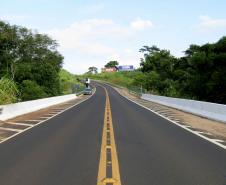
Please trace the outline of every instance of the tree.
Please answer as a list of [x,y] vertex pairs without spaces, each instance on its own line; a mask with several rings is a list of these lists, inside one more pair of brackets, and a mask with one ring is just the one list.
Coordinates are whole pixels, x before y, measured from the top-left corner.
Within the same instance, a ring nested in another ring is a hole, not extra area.
[[15,26],[10,26],[9,24],[5,23],[2,21],[0,21],[0,63],[0,77],[7,75],[8,77],[13,78],[14,76],[14,62],[15,62],[17,58],[18,42],[17,31],[17,27]]
[[222,37],[218,42],[211,44],[208,43],[201,46],[191,45],[187,51],[186,49],[186,55],[185,59],[187,63],[187,67],[182,69],[189,74],[186,83],[186,92],[192,97],[194,97],[199,100],[209,101],[213,102],[222,103],[226,103],[226,77],[225,73],[226,69],[226,37]]
[[152,54],[155,54],[153,53],[158,52],[161,50],[156,46],[154,45],[150,47],[148,46],[144,46],[138,51],[145,54],[143,55],[145,56]]
[[91,66],[93,67],[89,67],[88,69],[88,73],[93,74],[97,74],[97,69],[98,71],[97,67]]
[[19,90],[22,90],[22,84],[24,80],[28,80],[33,82],[39,86],[44,90],[46,96],[53,96],[61,94],[60,87],[59,73],[62,66],[63,61],[63,57],[57,50],[58,45],[55,40],[44,34],[40,34],[27,29],[27,28],[14,25],[12,26],[7,23],[0,21],[0,78],[6,76],[14,81],[17,85]]
[[141,59],[141,64],[140,62],[141,70],[144,74],[146,74],[144,79],[145,81],[145,86],[144,86],[147,90],[164,95],[169,95],[176,94],[170,92],[170,89],[175,91],[175,89],[173,80],[174,74],[173,76],[174,71],[174,67],[177,61],[177,59],[173,56],[172,56],[168,50],[162,50],[160,49],[156,46],[150,46],[152,47],[146,46],[142,46],[144,47],[140,49],[140,52],[144,53],[144,58]]
[[105,66],[106,68],[110,67],[114,67],[118,65],[119,65],[117,61],[109,61]]
[[219,103],[226,103],[226,77],[225,73],[226,69],[226,37],[222,37],[218,42],[211,44],[208,43],[200,46],[193,44],[185,51],[185,56],[178,59],[171,55],[169,51],[160,49],[155,46],[150,47],[148,46],[143,46],[139,51],[144,53],[144,58],[141,59],[141,70],[145,75],[143,76],[143,80],[140,79],[139,81],[145,81],[145,85],[144,87],[152,92],[156,92],[161,95],[187,98],[191,99],[195,99],[203,101],[207,101]]

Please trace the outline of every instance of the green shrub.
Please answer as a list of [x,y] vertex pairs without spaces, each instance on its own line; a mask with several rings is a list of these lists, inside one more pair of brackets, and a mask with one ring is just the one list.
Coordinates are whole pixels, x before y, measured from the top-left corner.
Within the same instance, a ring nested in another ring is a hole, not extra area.
[[47,97],[48,96],[45,92],[42,87],[37,84],[36,82],[28,80],[24,80],[21,85],[21,97],[23,101],[32,100],[43,98]]
[[74,74],[72,74],[66,70],[65,69],[61,69],[59,74],[60,82],[60,86],[62,94],[66,94],[77,93],[81,91],[85,88],[84,84],[80,83]]
[[2,77],[0,80],[0,104],[8,104],[13,103],[17,101],[18,94],[19,92],[16,85],[14,81],[9,79],[5,77]]

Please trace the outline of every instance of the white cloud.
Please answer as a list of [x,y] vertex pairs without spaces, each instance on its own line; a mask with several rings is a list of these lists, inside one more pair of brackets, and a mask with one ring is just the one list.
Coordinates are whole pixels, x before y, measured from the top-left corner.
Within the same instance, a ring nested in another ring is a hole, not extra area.
[[129,36],[129,31],[125,28],[119,25],[115,24],[112,20],[108,19],[91,19],[89,20],[82,21],[80,22],[76,22],[72,24],[68,27],[64,29],[58,29],[50,30],[48,33],[54,38],[59,41],[60,45],[63,50],[67,50],[69,49],[82,51],[88,53],[95,54],[101,54],[99,53],[106,54],[113,53],[114,51],[113,49],[108,46],[107,47],[106,40],[118,39],[121,37]]
[[223,28],[226,28],[226,19],[215,19],[208,16],[200,16],[199,19],[200,23],[199,21],[199,29],[202,31],[211,31]]
[[143,30],[149,28],[151,28],[155,25],[149,20],[143,20],[139,18],[135,20],[136,21],[131,22],[130,26],[132,26],[130,27],[136,30]]
[[116,23],[110,19],[89,19],[87,20],[79,21],[72,24],[65,28],[59,29],[53,29],[47,32],[48,34],[58,41],[60,45],[59,49],[61,53],[65,56],[65,63],[64,67],[72,72],[77,73],[85,73],[89,66],[95,66],[99,68],[103,67],[106,62],[110,60],[118,60],[120,64],[130,64],[135,66],[139,65],[139,59],[140,57],[138,52],[132,52],[131,43],[139,36],[140,32],[137,32],[137,29],[143,29],[151,26],[148,21],[144,21],[143,25],[139,28],[128,25],[121,25]]

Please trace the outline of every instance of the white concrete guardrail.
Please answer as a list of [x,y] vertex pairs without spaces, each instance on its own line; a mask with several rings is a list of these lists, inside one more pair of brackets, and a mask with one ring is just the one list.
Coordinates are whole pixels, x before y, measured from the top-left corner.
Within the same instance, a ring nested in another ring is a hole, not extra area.
[[151,101],[174,108],[187,112],[203,117],[214,120],[226,123],[226,105],[214,103],[205,102],[201,101],[189,100],[185,99],[175,98],[160,96],[148,94],[142,94],[141,98],[145,100]]
[[4,121],[5,120],[16,117],[17,116],[32,112],[45,108],[51,106],[68,101],[76,98],[78,97],[74,94],[70,94],[68,95],[59,96],[53,97],[40,99],[36,100],[21,102],[12,104],[4,105],[0,105],[0,120]]

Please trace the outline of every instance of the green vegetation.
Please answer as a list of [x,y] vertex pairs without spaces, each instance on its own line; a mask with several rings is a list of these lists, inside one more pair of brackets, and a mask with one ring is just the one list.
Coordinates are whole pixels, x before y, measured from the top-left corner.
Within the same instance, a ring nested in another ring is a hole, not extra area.
[[[226,37],[222,37],[218,42],[212,44],[196,45],[191,45],[185,52],[185,56],[180,58],[171,55],[170,51],[153,46],[143,46],[140,50],[144,55],[140,64],[140,69],[132,72],[103,73],[99,74],[91,74],[97,72],[97,67],[90,67],[88,72],[85,77],[107,81],[123,86],[138,92],[145,90],[153,94],[175,97],[185,98],[226,104]],[[57,42],[44,34],[40,34],[23,27],[13,25],[0,21],[0,104],[10,103],[65,94],[81,91],[85,86],[79,82],[79,78],[62,69],[63,57],[57,50]],[[119,64],[117,61],[109,61],[104,67],[113,67]]]
[[80,83],[79,79],[74,75],[70,73],[64,69],[62,69],[59,74],[60,74],[60,80],[61,90],[63,94],[67,94],[80,92],[81,91],[85,88],[84,84]]
[[116,61],[109,61],[105,66],[106,68],[110,67],[114,67],[118,65],[118,62]]
[[46,35],[35,32],[35,33],[23,27],[16,26],[14,25],[12,26],[4,22],[0,21],[0,78],[7,75],[7,78],[12,80],[16,84],[18,89],[21,93],[21,97],[17,97],[23,100],[30,100],[38,98],[45,97],[53,96],[61,94],[60,89],[59,74],[58,74],[62,66],[63,58],[56,49],[57,47],[57,43]]
[[133,91],[140,93],[141,91],[141,84],[135,83],[135,78],[142,76],[142,72],[140,71],[132,71],[130,72],[119,72],[107,73],[89,74],[84,75],[84,77],[87,77],[93,79],[105,81],[110,82],[110,83],[125,87]]
[[96,69],[98,68],[93,66],[88,68],[88,72],[86,73],[97,74],[98,69]]
[[36,99],[48,97],[48,96],[45,92],[43,87],[39,86],[35,81],[27,80],[23,80],[22,84],[20,85],[21,89],[21,96],[22,100],[34,100]]
[[131,72],[103,73],[89,76],[90,78],[108,81],[129,88],[136,87],[137,90],[142,86],[145,90],[153,94],[175,97],[185,98],[226,104],[226,37],[222,37],[218,42],[211,44],[205,44],[201,46],[195,45],[191,45],[185,52],[185,57],[177,58],[170,54],[170,51],[163,49],[163,50],[155,46],[150,47],[148,46],[143,46],[140,50],[145,56],[141,59],[140,68],[136,72]]
[[0,80],[0,104],[7,104],[12,103],[17,101],[18,94],[19,92],[15,83],[15,82],[5,77],[2,77]]
[[226,42],[226,37],[223,37],[217,42],[213,44],[205,44],[201,46],[195,45],[191,45],[185,52],[185,56],[181,58],[177,58],[171,55],[169,51],[165,50],[161,50],[155,46],[151,47],[144,46],[140,51],[144,53],[144,57],[141,62],[141,71],[148,76],[149,75],[150,82],[145,84],[145,88],[156,92],[161,95],[186,98],[212,102],[222,103],[226,103]]
[[57,50],[58,43],[45,34],[40,34],[36,32],[27,29],[27,28],[9,24],[2,21],[0,21],[0,104],[5,104],[20,101],[32,100],[34,99],[55,96],[73,92],[73,88],[72,85],[77,83],[75,77],[66,78],[66,72],[69,77],[70,75],[65,70],[61,70],[63,62],[63,57]]

